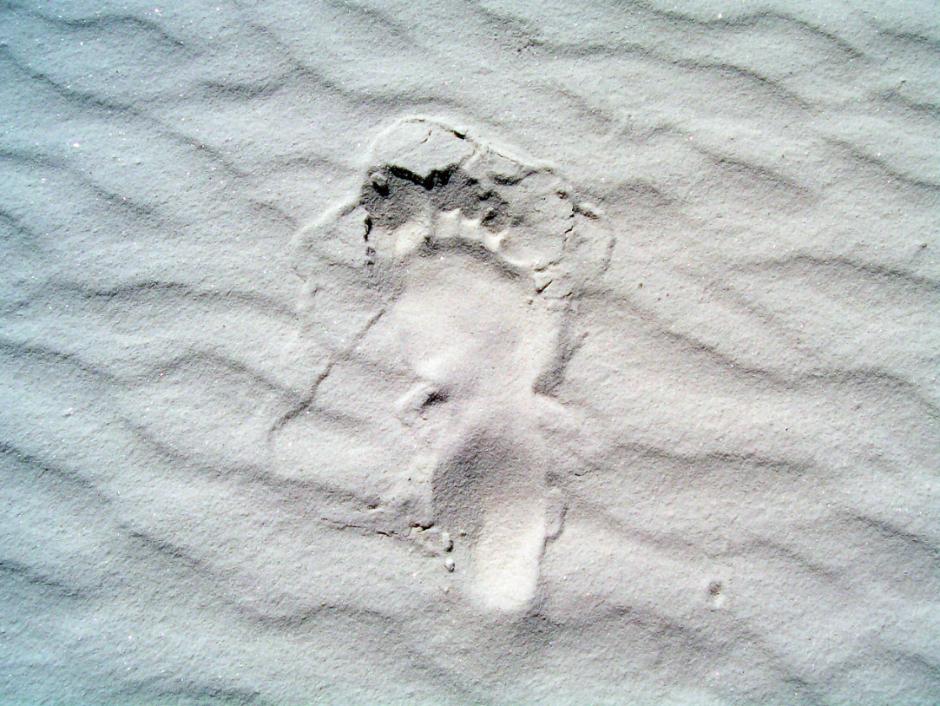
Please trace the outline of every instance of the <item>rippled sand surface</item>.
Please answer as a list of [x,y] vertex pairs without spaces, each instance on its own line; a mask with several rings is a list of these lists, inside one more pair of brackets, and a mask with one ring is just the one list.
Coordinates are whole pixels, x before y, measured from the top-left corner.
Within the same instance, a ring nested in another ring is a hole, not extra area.
[[936,704],[940,698],[940,13],[934,2],[443,2],[76,2],[0,4],[0,499],[0,701],[6,704]]

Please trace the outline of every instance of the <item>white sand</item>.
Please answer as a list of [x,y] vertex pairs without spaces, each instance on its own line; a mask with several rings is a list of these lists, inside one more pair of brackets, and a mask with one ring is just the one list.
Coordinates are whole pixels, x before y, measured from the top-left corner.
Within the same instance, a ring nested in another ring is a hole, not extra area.
[[938,704],[940,695],[940,15],[936,3],[659,2],[368,2],[9,3],[0,6],[0,217],[4,262],[0,287],[0,459],[0,704]]

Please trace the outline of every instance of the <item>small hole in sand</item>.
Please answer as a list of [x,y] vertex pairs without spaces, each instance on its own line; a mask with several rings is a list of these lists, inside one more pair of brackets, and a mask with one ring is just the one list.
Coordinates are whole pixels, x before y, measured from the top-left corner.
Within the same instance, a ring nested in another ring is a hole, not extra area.
[[447,392],[443,390],[435,390],[428,395],[423,406],[428,407],[447,402],[449,397]]

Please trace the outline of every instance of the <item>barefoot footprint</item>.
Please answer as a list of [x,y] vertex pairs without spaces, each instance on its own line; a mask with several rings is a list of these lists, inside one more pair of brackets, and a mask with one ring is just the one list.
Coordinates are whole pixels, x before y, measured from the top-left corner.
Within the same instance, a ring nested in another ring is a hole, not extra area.
[[569,263],[597,260],[608,244],[585,207],[577,205],[568,186],[547,166],[529,164],[472,140],[462,133],[430,119],[411,118],[399,121],[378,138],[363,187],[350,202],[299,235],[300,254],[331,248],[347,261],[357,239],[363,282],[374,294],[415,384],[398,402],[398,414],[431,471],[429,494],[432,525],[454,540],[447,564],[477,606],[491,612],[523,611],[537,595],[540,563],[547,542],[560,532],[563,504],[548,484],[553,455],[540,425],[552,388],[561,378],[570,353],[564,332],[570,297],[579,282]]

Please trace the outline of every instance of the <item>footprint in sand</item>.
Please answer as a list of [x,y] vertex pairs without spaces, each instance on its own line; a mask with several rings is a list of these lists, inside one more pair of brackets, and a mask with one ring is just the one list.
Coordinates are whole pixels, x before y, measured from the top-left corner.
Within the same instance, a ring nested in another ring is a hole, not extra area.
[[415,492],[428,492],[432,525],[455,540],[447,560],[466,593],[484,610],[523,611],[537,595],[540,563],[547,541],[559,533],[564,503],[550,485],[550,469],[559,466],[543,428],[544,418],[559,412],[550,395],[572,353],[566,325],[570,293],[579,285],[570,263],[597,260],[608,244],[586,208],[576,205],[570,188],[547,166],[529,164],[468,138],[464,134],[432,120],[412,118],[399,121],[378,138],[363,187],[350,202],[299,236],[300,248],[321,251],[326,241],[346,253],[357,239],[363,283],[380,303],[385,329],[391,332],[414,385],[397,402],[397,413],[430,470],[430,482]]

